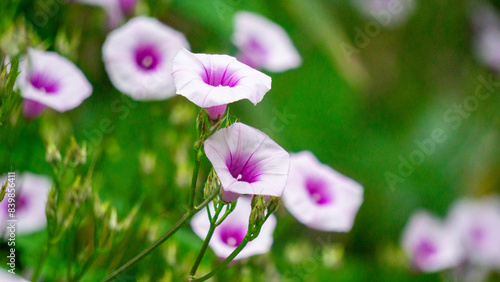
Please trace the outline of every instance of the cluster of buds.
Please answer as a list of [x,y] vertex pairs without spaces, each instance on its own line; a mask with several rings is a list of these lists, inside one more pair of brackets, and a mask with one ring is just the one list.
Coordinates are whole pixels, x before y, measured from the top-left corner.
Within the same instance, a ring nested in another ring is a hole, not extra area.
[[87,155],[86,143],[84,142],[81,147],[79,146],[74,137],[71,137],[70,142],[70,144],[66,152],[66,154],[64,160],[64,165],[69,165],[73,167],[80,166],[78,165],[83,165],[86,163]]
[[131,224],[135,218],[139,209],[139,205],[136,205],[123,221],[118,221],[117,213],[115,208],[111,206],[109,202],[101,203],[100,199],[95,195],[93,204],[94,208],[94,224],[95,228],[94,232],[95,248],[100,251],[108,250],[115,244],[121,240],[117,236],[124,233],[122,231],[128,230]]
[[249,231],[252,240],[258,236],[260,229],[264,223],[274,212],[278,210],[281,201],[280,197],[269,196],[257,195],[253,195],[251,202],[251,206],[252,208],[249,220]]

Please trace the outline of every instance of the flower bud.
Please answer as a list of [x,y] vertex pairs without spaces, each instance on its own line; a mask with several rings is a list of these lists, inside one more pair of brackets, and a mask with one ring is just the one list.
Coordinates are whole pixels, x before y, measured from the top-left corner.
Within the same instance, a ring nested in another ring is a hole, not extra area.
[[86,147],[86,143],[83,143],[81,148],[74,137],[71,137],[70,142],[70,144],[66,152],[65,160],[65,164],[69,164],[70,163],[75,166],[82,164],[82,165],[86,163],[87,153]]
[[269,204],[268,203],[267,210],[268,214],[271,214],[277,211],[281,203],[281,198],[279,197],[271,197]]
[[47,162],[54,165],[59,162],[61,161],[61,155],[54,143],[55,142],[50,141],[46,149],[46,154],[45,158]]
[[259,226],[263,224],[265,220],[266,215],[265,214],[265,210],[266,210],[263,204],[261,196],[259,196],[259,199],[256,204],[252,209],[249,220],[250,225],[254,225]]

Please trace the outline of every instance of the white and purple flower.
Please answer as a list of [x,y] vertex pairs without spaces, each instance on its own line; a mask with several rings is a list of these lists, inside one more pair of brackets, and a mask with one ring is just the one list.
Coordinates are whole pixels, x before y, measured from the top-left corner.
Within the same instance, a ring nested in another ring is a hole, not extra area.
[[[243,240],[246,235],[248,228],[248,224],[251,211],[251,200],[245,197],[241,197],[238,201],[235,209],[215,230],[209,245],[217,256],[221,258],[225,258],[229,256]],[[239,254],[235,258],[235,260],[241,259],[252,256],[267,253],[270,249],[273,243],[273,233],[276,226],[276,217],[272,214],[263,225],[257,238],[247,244]],[[208,233],[210,226],[207,209],[203,209],[195,215],[191,221],[191,226],[193,230],[200,238],[205,239]],[[209,203],[209,207],[214,215],[214,210],[213,203]]]
[[414,12],[416,7],[417,1],[415,0],[356,0],[355,3],[358,7],[361,12],[368,18],[376,20],[382,27],[387,28],[393,28],[398,27],[404,24],[410,17]]
[[[19,234],[33,233],[46,227],[46,216],[45,212],[47,199],[53,182],[47,177],[42,175],[38,175],[26,172],[20,175],[16,182],[15,196],[15,218],[17,221],[16,231]],[[5,198],[0,204],[0,223],[2,230],[5,230],[8,218],[10,219],[8,211],[8,195],[6,194]],[[7,179],[5,175],[0,178],[0,183],[3,185]]]
[[19,69],[20,73],[15,86],[16,89],[20,89],[21,95],[24,98],[23,111],[25,118],[32,119],[38,117],[46,107],[48,107],[60,112],[64,112],[76,108],[87,98],[92,94],[92,87],[81,70],[73,63],[64,57],[54,52],[42,51],[29,48],[27,58],[21,61]]
[[161,100],[169,98],[175,95],[175,89],[172,77],[172,62],[174,57],[181,48],[189,48],[189,44],[183,34],[165,25],[154,18],[138,17],[132,19],[124,25],[109,34],[103,46],[103,59],[106,70],[114,86],[123,93],[136,100]]
[[288,153],[264,133],[256,129],[241,123],[235,123],[230,126],[219,130],[205,141],[204,146],[206,155],[211,162],[217,175],[221,182],[222,188],[226,193],[224,200],[231,201],[235,199],[234,194],[243,194],[277,196],[281,196],[287,180],[290,161]]
[[453,205],[448,217],[449,222],[454,230],[461,236],[461,241],[464,246],[466,253],[466,257],[469,262],[488,268],[496,268],[500,269],[500,198],[496,197],[490,197],[476,200],[469,199],[465,199],[458,202]]
[[309,227],[325,231],[343,232],[347,232],[351,230],[356,215],[363,200],[363,187],[353,180],[339,173],[327,165],[320,163],[312,153],[304,150],[303,152],[292,154],[290,158],[290,171],[287,184],[283,196],[283,201],[285,206],[292,215],[299,221]]
[[173,70],[172,74],[176,89],[177,94],[182,95],[198,106],[207,109],[210,118],[216,119],[224,114],[227,104],[244,99],[248,99],[255,105],[261,101],[266,93],[271,89],[271,78],[264,74],[238,61],[233,57],[225,55],[194,54],[182,48],[175,58],[173,64]]
[[281,72],[299,67],[302,61],[299,54],[285,30],[282,27],[260,15],[249,12],[239,12],[235,14],[234,23],[234,31],[232,39],[234,45],[239,48],[238,60],[256,69],[264,69],[275,72]]
[[402,239],[402,245],[404,250],[412,262],[414,269],[425,272],[434,272],[457,266],[461,263],[463,256],[463,249],[460,243],[460,239],[457,233],[451,228],[435,217],[424,211],[417,211],[410,219],[405,228]]

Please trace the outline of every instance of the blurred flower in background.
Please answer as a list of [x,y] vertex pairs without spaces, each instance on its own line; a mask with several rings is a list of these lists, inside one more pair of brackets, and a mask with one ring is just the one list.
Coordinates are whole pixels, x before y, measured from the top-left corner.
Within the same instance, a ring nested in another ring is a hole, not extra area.
[[102,7],[106,11],[107,15],[107,24],[109,28],[113,29],[123,22],[126,16],[129,16],[133,14],[136,5],[139,0],[74,0],[77,2],[94,6]]
[[38,117],[46,107],[48,107],[60,112],[64,112],[75,108],[79,105],[92,94],[92,86],[86,78],[82,71],[73,63],[64,57],[54,52],[43,51],[29,48],[27,58],[20,63],[20,73],[15,87],[21,91],[21,96],[24,98],[23,111],[25,118],[32,119]]
[[402,246],[416,270],[427,272],[433,272],[457,266],[462,262],[463,252],[460,242],[459,234],[452,229],[446,224],[425,211],[417,211],[411,217],[405,228],[402,239]]
[[169,98],[176,94],[174,84],[171,74],[173,58],[181,48],[189,48],[189,44],[183,34],[165,25],[156,19],[145,17],[137,17],[130,20],[126,24],[110,33],[103,46],[102,56],[109,77],[114,86],[123,93],[136,100],[161,100]]
[[291,155],[290,168],[290,172],[286,187],[283,194],[283,200],[286,207],[291,214],[298,220],[309,227],[325,231],[346,232],[350,231],[354,222],[357,212],[363,200],[363,190],[362,186],[353,180],[339,173],[328,166],[319,162],[317,158],[309,151],[305,151]]
[[301,58],[299,54],[285,30],[280,26],[260,15],[249,12],[237,12],[234,17],[234,30],[232,39],[233,43],[240,51],[237,56],[238,60],[256,69],[265,69],[274,72],[281,72],[301,66]]
[[207,108],[208,114],[212,119],[216,119],[224,114],[227,104],[244,99],[248,99],[255,105],[261,101],[266,93],[271,89],[271,78],[264,74],[238,61],[233,57],[226,55],[218,55],[194,54],[182,48],[174,59],[172,76],[174,80],[177,93],[183,96],[200,107]]
[[211,162],[222,185],[223,191],[239,194],[264,195],[281,197],[288,177],[289,165],[289,154],[282,148],[265,134],[256,129],[241,123],[234,123],[230,127],[221,129],[205,141],[205,150],[207,157]]
[[26,282],[30,281],[23,278],[20,276],[10,273],[2,268],[0,268],[0,281],[7,282]]
[[498,72],[500,72],[500,19],[497,13],[493,7],[485,2],[482,2],[475,6],[472,15],[472,21],[475,32],[474,37],[474,52],[479,61],[489,67]]
[[355,0],[354,2],[361,12],[366,18],[378,21],[382,27],[389,28],[389,29],[398,27],[403,25],[413,14],[417,4],[417,0]]
[[[46,219],[45,210],[49,192],[52,186],[52,180],[46,176],[25,172],[20,175],[16,182],[15,197],[16,201],[14,214],[17,221],[17,234],[24,234],[36,232],[46,227]],[[7,220],[11,219],[8,212],[8,198],[6,194],[4,199],[0,204],[0,223],[2,230],[5,230],[7,224]],[[0,183],[5,183],[7,176],[3,175],[0,179]]]
[[[225,258],[231,254],[234,249],[242,242],[247,232],[249,219],[251,211],[251,200],[247,197],[241,197],[237,202],[235,210],[229,214],[225,220],[215,229],[214,233],[209,245],[218,257]],[[273,244],[273,234],[277,221],[275,216],[271,215],[263,225],[258,237],[254,240],[249,242],[235,258],[237,260],[256,255],[267,253],[271,248]],[[207,209],[203,209],[194,216],[191,221],[191,226],[193,230],[201,239],[205,239],[208,233],[210,226]],[[212,202],[209,206],[213,215],[214,209]],[[226,212],[224,207],[222,213]]]
[[487,197],[480,199],[465,199],[457,201],[452,207],[448,217],[449,222],[456,233],[460,235],[461,241],[465,250],[466,258],[470,263],[486,268],[492,269],[500,269],[500,197]]

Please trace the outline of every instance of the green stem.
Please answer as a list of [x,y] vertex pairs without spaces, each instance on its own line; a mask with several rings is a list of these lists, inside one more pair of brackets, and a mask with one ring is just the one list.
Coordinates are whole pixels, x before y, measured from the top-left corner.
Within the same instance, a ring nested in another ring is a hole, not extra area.
[[160,245],[165,241],[171,237],[174,233],[182,227],[182,225],[193,215],[188,211],[184,216],[179,219],[171,229],[166,232],[163,236],[158,239],[151,245],[131,260],[115,271],[103,280],[103,282],[107,281],[111,281],[115,279],[123,272],[128,268],[131,267],[140,261],[148,255]]
[[172,235],[180,229],[184,223],[188,221],[196,212],[205,207],[208,203],[214,199],[217,194],[218,193],[214,193],[208,198],[198,206],[186,212],[181,219],[178,220],[175,225],[162,236],[151,245],[131,260],[115,271],[103,280],[101,281],[104,282],[111,281],[115,279],[122,273],[127,269],[133,266],[144,258],[150,253],[164,242],[169,239]]
[[219,209],[217,209],[213,218],[211,219],[210,226],[208,233],[201,248],[195,261],[192,267],[190,272],[190,276],[193,277],[196,273],[196,271],[205,253],[209,243],[212,237],[214,232],[217,225],[216,223],[219,215],[222,210],[220,207]]
[[226,267],[241,251],[247,244],[250,240],[250,237],[248,233],[243,240],[238,246],[225,260],[209,273],[202,277],[194,279],[190,279],[191,282],[205,281],[213,276]]
[[236,202],[234,202],[230,204],[229,205],[226,209],[225,213],[221,219],[220,219],[216,222],[216,226],[219,226],[226,218],[235,208],[236,206]]
[[51,244],[50,243],[48,241],[44,252],[42,253],[38,263],[31,279],[32,282],[36,282],[39,277],[43,269],[43,267],[48,256]]
[[191,210],[194,208],[194,203],[196,194],[196,190],[198,175],[199,170],[201,161],[202,154],[203,154],[201,149],[197,149],[196,152],[195,161],[195,165],[192,176],[191,186],[191,190],[189,202],[188,209]]

